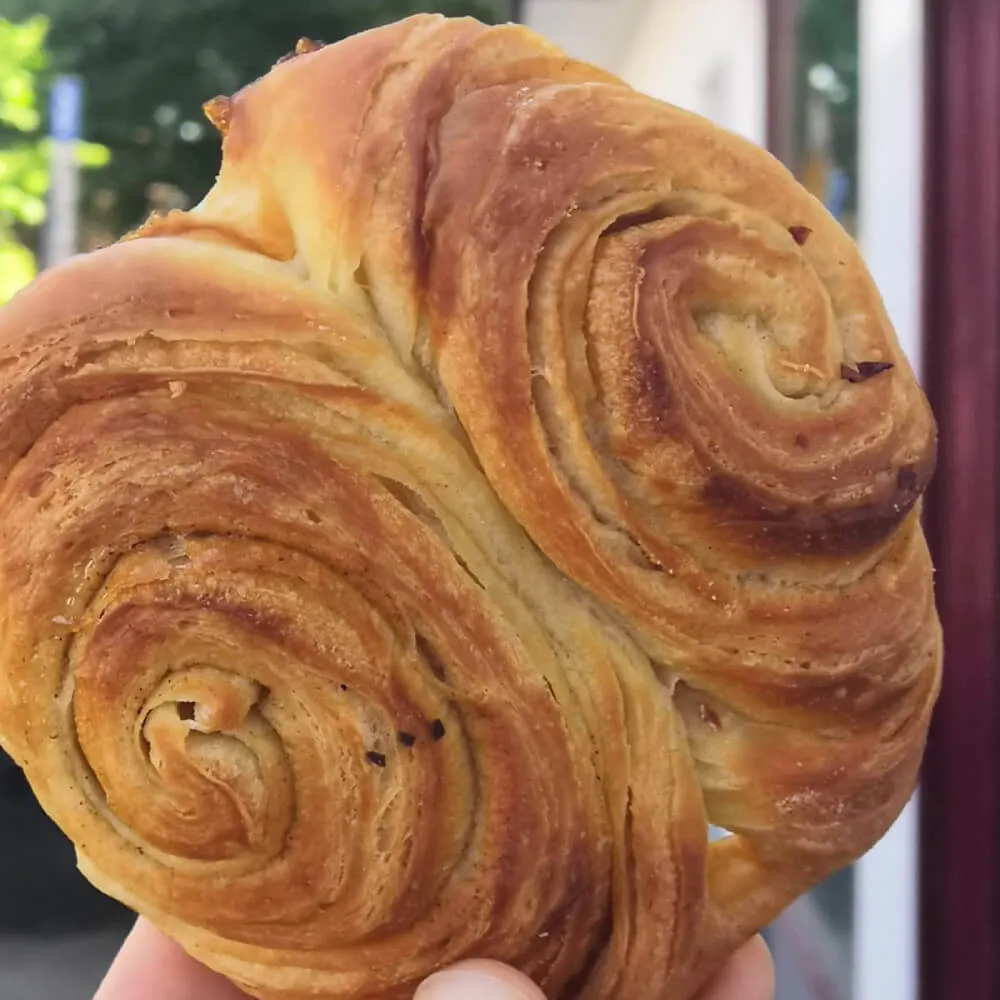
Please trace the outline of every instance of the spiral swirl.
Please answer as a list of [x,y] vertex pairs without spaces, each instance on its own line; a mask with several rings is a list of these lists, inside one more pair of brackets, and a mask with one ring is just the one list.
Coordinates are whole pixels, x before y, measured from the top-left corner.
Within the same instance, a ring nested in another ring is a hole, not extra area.
[[[256,84],[205,109],[224,136],[221,177],[197,209],[152,219],[130,239],[46,274],[0,313],[0,733],[95,884],[148,916],[199,958],[262,1000],[404,998],[432,970],[471,954],[515,963],[555,998],[684,1000],[739,944],[809,886],[865,851],[890,824],[911,792],[939,682],[941,650],[918,502],[934,468],[935,426],[856,250],[836,224],[766,153],[568,58],[522,29],[419,16],[325,48],[308,42]],[[708,843],[709,822],[731,835]]]

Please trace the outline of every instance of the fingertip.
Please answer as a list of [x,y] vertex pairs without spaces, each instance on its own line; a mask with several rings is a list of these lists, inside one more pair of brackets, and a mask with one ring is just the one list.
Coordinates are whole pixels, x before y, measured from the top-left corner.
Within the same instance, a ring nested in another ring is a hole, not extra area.
[[494,961],[476,960],[460,963],[434,974],[422,983],[416,992],[414,1000],[545,1000],[541,990],[529,979],[510,967]]
[[726,965],[698,996],[698,1000],[773,1000],[775,986],[775,976],[773,962],[769,949],[761,936],[757,935],[735,952]]
[[93,1000],[133,1000],[140,996],[147,1000],[189,1000],[193,996],[203,1000],[247,1000],[244,994],[223,978],[196,962],[177,944],[164,935],[145,919],[139,918],[127,937]]

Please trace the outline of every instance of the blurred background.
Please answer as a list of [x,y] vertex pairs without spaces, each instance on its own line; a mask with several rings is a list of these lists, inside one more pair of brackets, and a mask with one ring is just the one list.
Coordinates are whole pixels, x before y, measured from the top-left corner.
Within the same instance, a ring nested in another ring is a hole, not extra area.
[[[1000,0],[461,0],[418,3],[388,0],[0,0],[0,303],[31,279],[37,269],[112,241],[154,210],[190,206],[206,192],[218,168],[218,141],[199,113],[203,101],[259,76],[302,35],[329,40],[420,10],[473,14],[488,22],[520,20],[577,56],[610,69],[641,90],[695,111],[772,149],[857,237],[905,347],[932,398],[941,426],[941,469],[926,511],[948,651],[946,682],[920,791],[888,836],[861,862],[802,899],[767,932],[778,967],[779,1000],[989,1000],[1000,995],[998,901],[998,580],[997,483],[1000,316]],[[88,1000],[130,921],[129,915],[91,890],[75,872],[71,849],[40,812],[16,769],[0,757],[0,1000]]]

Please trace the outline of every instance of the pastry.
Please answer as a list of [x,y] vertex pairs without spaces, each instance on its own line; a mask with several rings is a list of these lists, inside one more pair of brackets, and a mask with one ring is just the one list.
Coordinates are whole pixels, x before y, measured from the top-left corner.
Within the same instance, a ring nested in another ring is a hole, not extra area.
[[504,960],[534,977],[553,1000],[686,1000],[735,948],[811,885],[864,853],[890,825],[912,791],[939,682],[941,646],[919,504],[935,462],[935,424],[855,246],[832,218],[765,151],[568,57],[522,28],[421,15],[326,47],[306,41],[258,82],[205,108],[224,138],[220,178],[196,209],[153,218],[128,239],[46,273],[0,312],[0,736],[95,885],[147,916],[195,956],[262,1000],[405,998],[429,972],[469,955]]

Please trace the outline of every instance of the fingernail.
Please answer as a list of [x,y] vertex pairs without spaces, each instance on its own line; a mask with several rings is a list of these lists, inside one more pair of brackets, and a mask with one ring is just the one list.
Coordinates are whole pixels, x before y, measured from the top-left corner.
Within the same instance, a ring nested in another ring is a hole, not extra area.
[[512,969],[499,963],[486,961],[474,961],[460,964],[432,975],[417,989],[414,1000],[544,1000],[543,995],[536,985],[524,976]]

